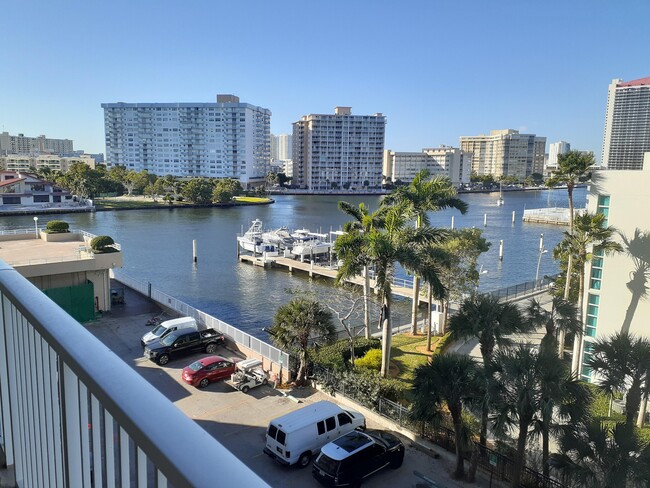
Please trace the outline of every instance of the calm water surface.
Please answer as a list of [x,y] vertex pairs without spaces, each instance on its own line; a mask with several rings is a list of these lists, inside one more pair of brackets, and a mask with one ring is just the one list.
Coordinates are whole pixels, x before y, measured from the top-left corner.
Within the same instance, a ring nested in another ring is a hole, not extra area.
[[[331,282],[322,278],[311,279],[300,273],[292,275],[281,269],[265,269],[238,262],[236,256],[236,235],[249,227],[251,220],[258,218],[262,220],[265,228],[275,228],[285,225],[292,229],[305,227],[325,234],[342,226],[349,218],[337,209],[337,201],[344,200],[356,205],[363,201],[375,210],[380,197],[356,196],[275,196],[276,203],[271,205],[216,209],[135,210],[39,217],[39,227],[52,219],[65,219],[73,228],[82,229],[97,235],[109,235],[122,245],[124,257],[124,272],[219,318],[256,336],[265,337],[262,328],[271,325],[273,316],[277,308],[291,299],[290,290],[312,291],[321,301],[342,309],[348,307],[350,294],[333,287]],[[482,256],[479,262],[487,272],[481,276],[480,289],[486,291],[534,279],[539,255],[539,236],[544,233],[545,248],[550,250],[541,259],[540,276],[557,273],[557,266],[552,259],[551,249],[561,240],[565,227],[524,223],[520,220],[524,209],[551,206],[567,206],[566,190],[549,191],[504,192],[505,206],[496,206],[497,193],[460,195],[470,206],[465,216],[454,210],[431,214],[431,224],[449,228],[453,214],[456,227],[475,227],[484,229],[484,235],[492,244],[490,251]],[[0,217],[0,229],[33,227],[32,216]],[[407,300],[399,300],[395,306],[395,323],[409,322],[410,307]],[[577,208],[585,205],[586,189],[577,189],[574,199]],[[198,265],[192,262],[192,239],[197,241]],[[504,260],[498,261],[499,239],[504,240]],[[488,227],[483,226],[485,213]],[[512,211],[517,216],[512,224]]]

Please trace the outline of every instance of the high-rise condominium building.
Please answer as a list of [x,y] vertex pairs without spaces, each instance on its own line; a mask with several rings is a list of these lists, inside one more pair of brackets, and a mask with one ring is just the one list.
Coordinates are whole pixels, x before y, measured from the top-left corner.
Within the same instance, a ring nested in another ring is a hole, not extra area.
[[643,168],[643,156],[644,152],[650,151],[650,77],[627,82],[615,78],[609,86],[605,123],[602,158],[601,165],[609,169],[638,170]]
[[556,168],[558,163],[558,156],[566,153],[570,151],[570,143],[564,141],[560,141],[555,143],[550,143],[549,148],[548,159],[546,165],[547,168]]
[[580,371],[584,379],[589,379],[591,372],[585,365],[595,340],[612,336],[616,332],[629,333],[647,338],[650,334],[647,325],[650,314],[650,301],[646,299],[646,288],[650,249],[647,221],[640,218],[650,207],[650,152],[646,152],[641,171],[614,170],[593,171],[587,208],[590,213],[603,213],[606,217],[606,225],[615,227],[620,234],[616,233],[614,239],[622,245],[624,252],[607,254],[597,247],[589,250],[593,258],[587,263],[584,287],[584,335],[580,357]]
[[271,134],[271,159],[275,161],[276,160],[288,160],[292,159],[292,142],[293,136],[289,134],[283,134],[275,135]]
[[217,103],[103,103],[105,122],[106,152],[107,168],[118,165],[137,171],[146,170],[157,175],[191,176],[196,177],[236,178],[245,186],[263,182],[269,167],[270,155],[270,122],[271,112],[267,109],[245,103],[240,103],[238,97],[231,95],[217,95]]
[[19,133],[17,136],[11,135],[7,132],[2,132],[0,135],[0,155],[17,154],[31,154],[48,153],[60,155],[67,153],[73,152],[73,141],[68,139],[55,139],[47,138],[44,134],[37,137],[29,137]]
[[345,189],[380,188],[382,181],[382,166],[386,118],[380,113],[373,115],[351,115],[351,107],[335,107],[335,114],[313,114],[304,116],[293,124],[293,184],[314,191],[324,191],[341,188]]
[[537,136],[533,134],[521,134],[516,130],[508,129],[504,130],[492,130],[489,135],[469,136],[462,136],[460,140],[461,150],[473,153],[472,160],[472,171],[478,175],[513,176],[522,180],[536,173],[542,174],[544,165],[546,138]]
[[459,186],[470,182],[472,154],[450,146],[441,146],[437,148],[426,148],[419,152],[397,152],[388,150],[384,150],[383,171],[384,177],[388,177],[393,182],[400,181],[406,183],[410,183],[418,172],[424,169],[428,170],[431,176],[443,176],[449,178],[454,186]]

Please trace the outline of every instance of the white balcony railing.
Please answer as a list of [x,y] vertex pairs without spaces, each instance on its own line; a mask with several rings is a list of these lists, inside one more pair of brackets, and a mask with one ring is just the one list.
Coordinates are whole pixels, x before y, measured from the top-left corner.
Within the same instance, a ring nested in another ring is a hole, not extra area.
[[178,409],[165,397],[104,345],[10,266],[0,261],[0,442],[6,454],[7,465],[14,470],[16,485],[20,487],[98,487],[128,486],[165,488],[171,486],[214,487],[217,479],[220,486],[249,486],[262,487],[269,486],[223,446]]

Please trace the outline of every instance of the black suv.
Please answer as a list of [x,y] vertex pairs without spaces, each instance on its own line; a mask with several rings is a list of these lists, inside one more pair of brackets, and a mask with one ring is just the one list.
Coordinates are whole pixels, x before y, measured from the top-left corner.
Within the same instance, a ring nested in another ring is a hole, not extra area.
[[172,358],[190,354],[201,351],[204,351],[209,354],[214,354],[217,349],[217,346],[225,342],[225,337],[213,329],[208,329],[199,331],[195,331],[188,329],[182,329],[173,332],[161,339],[153,341],[144,348],[144,356],[161,365],[165,365]]
[[400,467],[403,461],[405,449],[400,439],[390,433],[381,431],[352,431],[323,446],[313,465],[312,474],[318,481],[327,486],[336,487],[346,486],[359,487],[363,479],[388,466],[393,469]]

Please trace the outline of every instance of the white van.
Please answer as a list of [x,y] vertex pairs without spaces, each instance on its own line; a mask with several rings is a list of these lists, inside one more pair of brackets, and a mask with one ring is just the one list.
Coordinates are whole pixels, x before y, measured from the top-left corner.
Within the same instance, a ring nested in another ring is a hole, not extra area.
[[320,401],[272,420],[269,424],[266,435],[266,444],[264,452],[282,464],[291,465],[297,463],[301,467],[306,467],[313,458],[325,444],[357,428],[364,429],[366,424],[364,416],[360,413],[352,410],[345,410],[330,401]]
[[162,322],[149,332],[146,333],[141,339],[141,345],[144,347],[155,340],[162,339],[171,332],[182,329],[188,329],[197,330],[197,324],[195,319],[191,317],[181,317],[179,318],[173,319]]

